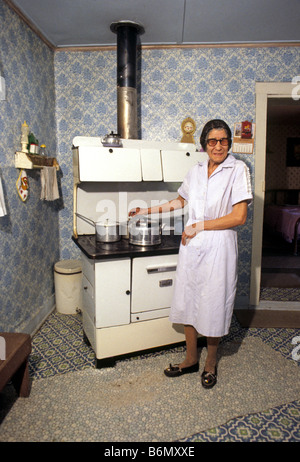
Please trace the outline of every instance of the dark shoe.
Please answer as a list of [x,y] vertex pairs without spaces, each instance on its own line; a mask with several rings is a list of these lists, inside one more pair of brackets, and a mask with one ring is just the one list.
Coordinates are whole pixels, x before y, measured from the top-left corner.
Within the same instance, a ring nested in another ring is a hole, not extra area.
[[201,376],[201,382],[203,387],[207,389],[209,389],[213,387],[217,382],[217,368],[215,368],[215,373],[209,372],[207,372],[204,370]]
[[191,366],[183,368],[180,368],[179,365],[174,365],[170,364],[170,366],[164,370],[165,375],[168,377],[178,377],[182,375],[191,373],[198,372],[199,370],[199,364],[197,361],[197,363]]

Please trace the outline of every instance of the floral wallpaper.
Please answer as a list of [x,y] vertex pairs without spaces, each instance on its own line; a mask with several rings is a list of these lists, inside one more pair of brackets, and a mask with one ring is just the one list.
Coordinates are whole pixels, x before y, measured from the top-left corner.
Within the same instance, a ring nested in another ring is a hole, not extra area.
[[46,144],[50,153],[56,153],[55,100],[53,58],[53,53],[18,17],[4,2],[0,0],[0,71],[6,82],[6,99],[0,101],[0,175],[2,183],[7,215],[0,217],[0,275],[1,280],[0,301],[0,331],[19,331],[32,332],[40,323],[54,305],[53,264],[59,257],[59,241],[58,214],[59,204],[40,200],[41,187],[39,170],[27,170],[29,193],[27,200],[23,203],[18,195],[16,185],[20,170],[14,167],[14,156],[16,151],[20,149],[21,126],[25,120],[39,141]]
[[[72,239],[73,174],[72,169],[72,141],[75,136],[102,136],[117,128],[116,79],[116,51],[50,51],[18,17],[0,0],[0,70],[7,83],[7,100],[0,102],[0,171],[9,212],[7,217],[0,218],[0,236],[2,252],[0,259],[1,284],[0,307],[0,330],[5,328],[14,330],[31,328],[48,308],[53,296],[53,263],[59,259],[79,258],[79,252]],[[247,119],[255,121],[255,81],[291,81],[293,77],[300,74],[300,47],[247,48],[243,47],[215,48],[164,49],[142,50],[138,61],[139,93],[139,122],[141,138],[151,140],[181,141],[181,121],[188,116],[196,120],[197,128],[195,139],[199,148],[199,138],[203,125],[212,118],[223,118],[233,130],[234,123]],[[38,172],[29,172],[30,198],[23,204],[17,196],[15,185],[18,172],[13,165],[14,152],[19,148],[20,129],[24,119],[40,141],[45,143],[57,157],[60,167],[59,182],[61,198],[53,204],[40,201],[40,181]],[[252,207],[250,207],[247,224],[239,230],[240,258],[238,295],[247,299],[249,295],[252,227]],[[255,150],[253,155],[237,154],[249,167],[253,179]]]

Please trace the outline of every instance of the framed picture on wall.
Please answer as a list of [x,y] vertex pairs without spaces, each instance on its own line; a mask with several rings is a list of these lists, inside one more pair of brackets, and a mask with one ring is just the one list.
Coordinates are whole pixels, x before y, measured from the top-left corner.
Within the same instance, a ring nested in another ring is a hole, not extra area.
[[287,149],[286,162],[286,166],[291,167],[300,167],[300,137],[294,138],[287,138]]

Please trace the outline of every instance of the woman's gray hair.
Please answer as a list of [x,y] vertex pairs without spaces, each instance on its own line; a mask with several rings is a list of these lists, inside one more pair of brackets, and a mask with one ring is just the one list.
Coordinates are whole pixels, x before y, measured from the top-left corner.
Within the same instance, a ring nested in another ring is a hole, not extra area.
[[205,152],[206,151],[208,135],[211,130],[215,129],[220,130],[222,129],[226,131],[228,139],[229,144],[228,145],[228,150],[230,149],[232,142],[232,136],[231,131],[228,125],[223,120],[219,119],[213,119],[205,124],[200,137],[200,143]]

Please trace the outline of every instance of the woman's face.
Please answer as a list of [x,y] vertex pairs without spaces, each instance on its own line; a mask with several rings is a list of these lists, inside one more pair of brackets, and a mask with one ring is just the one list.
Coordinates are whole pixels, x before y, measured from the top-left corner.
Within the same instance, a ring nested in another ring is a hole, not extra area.
[[[223,162],[226,158],[228,153],[229,148],[228,145],[224,146],[219,142],[214,146],[209,146],[209,143],[207,142],[206,151],[209,157],[210,161],[214,164],[219,164]],[[212,129],[208,134],[207,141],[211,140],[213,139],[215,140],[228,139],[227,132],[223,129]]]

